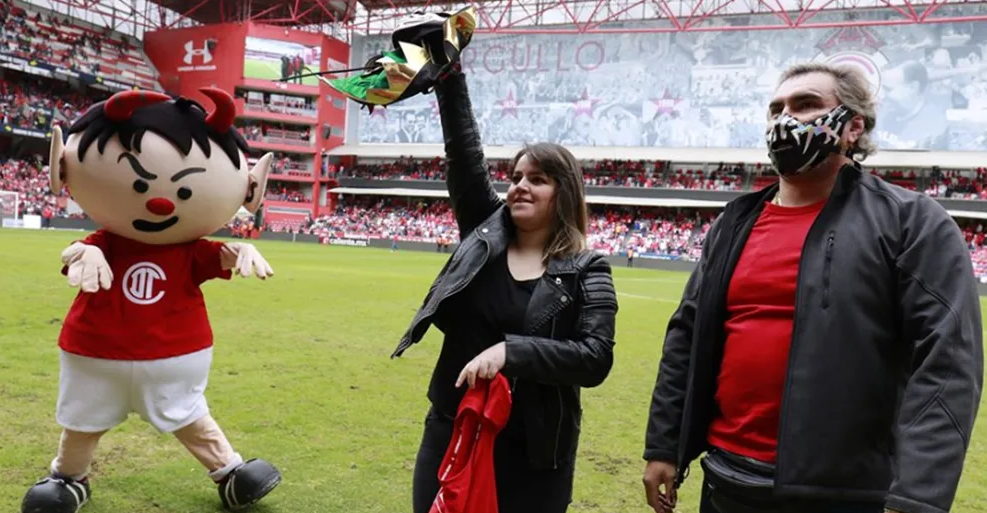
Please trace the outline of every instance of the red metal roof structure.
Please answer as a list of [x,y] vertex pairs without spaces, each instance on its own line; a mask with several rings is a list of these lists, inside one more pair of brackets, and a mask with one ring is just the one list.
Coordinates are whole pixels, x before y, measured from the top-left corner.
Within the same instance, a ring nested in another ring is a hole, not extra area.
[[[514,34],[537,33],[653,33],[737,30],[767,30],[805,27],[824,28],[987,21],[987,4],[982,0],[608,0],[510,0],[482,1],[472,4],[440,0],[49,0],[69,16],[81,10],[107,20],[104,26],[132,28],[136,38],[144,31],[183,26],[251,21],[323,32],[348,41],[352,36],[390,33],[401,18],[416,11],[455,10],[475,4],[480,20],[478,33]],[[748,16],[753,14],[768,15],[772,22],[728,25],[716,23],[715,18],[723,16]],[[816,16],[822,11],[851,10],[850,19],[838,22],[817,20]],[[897,14],[891,19],[868,19],[867,13],[874,9],[890,10]],[[957,6],[964,6],[962,14]]]

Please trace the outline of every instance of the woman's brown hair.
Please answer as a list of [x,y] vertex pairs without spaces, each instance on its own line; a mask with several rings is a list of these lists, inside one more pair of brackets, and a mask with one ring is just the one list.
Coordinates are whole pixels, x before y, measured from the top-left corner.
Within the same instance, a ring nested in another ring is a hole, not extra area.
[[586,249],[587,222],[588,214],[586,204],[584,184],[582,169],[578,161],[570,151],[558,144],[542,142],[525,146],[516,154],[511,163],[512,173],[521,157],[527,156],[537,168],[543,172],[555,182],[555,197],[556,215],[553,223],[552,234],[544,251],[545,261],[552,257],[562,257],[575,254]]

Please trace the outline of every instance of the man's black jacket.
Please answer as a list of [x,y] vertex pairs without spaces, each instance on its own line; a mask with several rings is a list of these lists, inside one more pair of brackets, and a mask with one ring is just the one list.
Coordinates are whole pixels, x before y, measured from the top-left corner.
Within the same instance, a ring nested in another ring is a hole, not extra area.
[[[983,375],[983,355],[980,305],[968,249],[955,222],[939,204],[924,194],[903,190],[848,164],[841,169],[834,191],[807,235],[800,264],[793,334],[781,414],[777,460],[776,491],[779,495],[885,502],[886,507],[906,513],[946,513],[953,502],[980,401]],[[723,349],[726,295],[733,270],[752,226],[765,204],[777,191],[778,184],[731,201],[709,231],[698,266],[689,279],[680,305],[669,321],[647,426],[645,460],[676,463],[681,482],[690,463],[707,449],[707,430],[716,412],[714,396]]]
[[[617,302],[609,262],[596,252],[585,251],[571,257],[550,259],[545,273],[535,288],[525,315],[525,333],[506,335],[506,363],[501,372],[511,381],[514,400],[512,415],[522,415],[532,469],[556,469],[570,464],[575,456],[581,422],[580,388],[596,387],[604,381],[612,367]],[[436,85],[447,154],[447,183],[450,199],[460,232],[461,242],[431,286],[421,306],[391,358],[398,356],[421,339],[432,324],[444,332],[444,345],[466,343],[477,336],[475,324],[443,313],[439,306],[464,289],[487,262],[507,251],[513,228],[508,209],[492,187],[464,77],[457,73]],[[466,388],[453,387],[462,368],[443,368],[437,364],[427,395],[438,413],[453,418]]]

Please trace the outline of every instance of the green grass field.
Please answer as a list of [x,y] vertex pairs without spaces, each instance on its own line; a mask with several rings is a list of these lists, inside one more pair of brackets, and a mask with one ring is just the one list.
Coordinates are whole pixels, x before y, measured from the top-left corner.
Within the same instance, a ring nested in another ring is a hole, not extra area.
[[[273,266],[277,275],[266,283],[254,278],[210,282],[204,287],[216,338],[216,355],[208,394],[213,413],[244,457],[264,457],[281,468],[283,484],[252,510],[260,512],[307,513],[398,513],[410,511],[412,469],[427,404],[424,392],[442,339],[436,329],[398,360],[388,358],[446,255],[259,241],[256,245]],[[59,432],[54,417],[58,375],[57,334],[75,292],[60,274],[59,253],[78,233],[1,230],[0,240],[0,512],[16,512],[25,489],[44,474],[56,448]],[[605,385],[584,392],[585,416],[572,512],[586,513],[646,512],[641,484],[643,433],[665,325],[686,279],[686,274],[621,268],[614,271],[620,301],[615,366]],[[158,434],[135,416],[105,437],[98,449],[92,479],[94,498],[83,510],[93,513],[191,513],[220,511],[217,492],[193,458],[171,436]],[[981,415],[954,512],[987,512],[987,420]],[[681,496],[681,512],[695,512],[701,472],[696,464]]]
[[[253,78],[279,81],[281,77],[281,65],[280,61],[272,61],[244,58],[244,65],[243,76],[247,78]],[[314,76],[311,76],[302,78],[302,85],[317,86],[319,83],[318,78]],[[306,71],[306,73],[311,72],[318,71],[316,68],[310,71]]]

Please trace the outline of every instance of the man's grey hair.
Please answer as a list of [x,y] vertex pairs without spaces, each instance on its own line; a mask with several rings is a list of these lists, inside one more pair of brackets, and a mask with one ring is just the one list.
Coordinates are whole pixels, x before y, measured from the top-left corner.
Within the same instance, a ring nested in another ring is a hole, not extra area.
[[870,135],[876,124],[876,103],[867,79],[858,69],[848,66],[837,66],[821,63],[804,63],[791,66],[781,74],[778,85],[792,78],[812,73],[827,73],[836,80],[836,95],[839,101],[864,119],[864,130],[851,149],[851,156],[860,162],[877,151],[877,147]]

